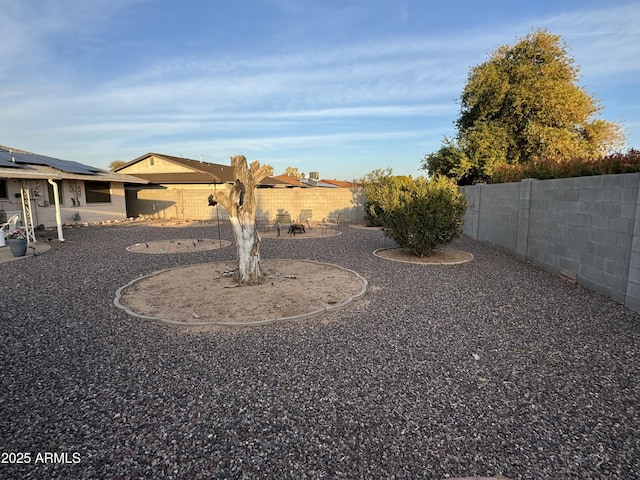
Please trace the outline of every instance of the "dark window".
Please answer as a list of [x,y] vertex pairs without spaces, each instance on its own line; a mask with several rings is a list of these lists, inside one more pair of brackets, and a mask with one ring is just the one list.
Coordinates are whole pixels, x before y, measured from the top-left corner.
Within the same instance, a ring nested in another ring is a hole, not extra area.
[[[48,182],[47,181],[48,199],[50,205],[54,205],[55,204],[55,200],[53,186]],[[62,187],[62,181],[60,180],[54,180],[58,187],[58,191],[59,201],[60,204],[64,204],[64,197]]]
[[0,198],[4,198],[4,199],[8,198],[7,180],[0,180]]
[[85,185],[86,203],[111,203],[111,198],[110,183],[106,182],[99,182],[85,181]]

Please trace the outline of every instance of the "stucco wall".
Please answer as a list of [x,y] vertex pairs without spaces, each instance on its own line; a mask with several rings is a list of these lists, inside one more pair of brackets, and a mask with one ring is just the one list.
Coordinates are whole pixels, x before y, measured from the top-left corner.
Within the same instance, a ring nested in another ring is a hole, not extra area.
[[158,173],[193,173],[194,170],[153,155],[140,161],[139,161],[125,168],[118,170],[118,173],[126,174],[128,175]]
[[462,187],[470,204],[465,217],[464,233],[476,239],[493,245],[556,274],[564,274],[577,279],[578,283],[624,304],[633,310],[640,311],[640,206],[639,202],[640,174],[625,174],[548,180],[525,180],[519,183]]
[[[86,204],[84,182],[79,180],[63,180],[59,192],[61,205],[60,210],[62,224],[75,224],[74,215],[77,211],[81,218],[80,222],[86,222],[91,223],[112,220],[121,220],[126,218],[126,209],[124,189],[124,183],[110,182],[111,188],[111,202]],[[47,227],[54,227],[56,223],[55,209],[54,204],[49,202],[48,189],[48,184],[46,180],[31,180],[24,182],[30,191],[32,212],[34,227],[41,224]],[[20,195],[22,180],[7,180],[8,199],[0,199],[0,208],[9,214],[16,211],[22,219],[22,207]]]

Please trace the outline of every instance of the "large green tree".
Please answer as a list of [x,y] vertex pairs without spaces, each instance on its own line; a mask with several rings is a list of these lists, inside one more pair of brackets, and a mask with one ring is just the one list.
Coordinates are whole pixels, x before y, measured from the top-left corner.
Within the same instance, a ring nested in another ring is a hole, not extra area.
[[582,158],[588,159],[597,158],[623,146],[624,138],[620,125],[597,118],[603,107],[582,87],[578,85],[579,70],[568,53],[568,48],[561,38],[544,30],[538,30],[517,41],[513,46],[501,46],[490,56],[489,60],[471,69],[467,83],[461,95],[461,112],[456,124],[457,132],[456,138],[445,138],[441,149],[425,156],[421,166],[432,174],[443,174],[455,179],[461,185],[489,179],[495,166],[506,164],[522,164],[537,158],[553,158],[563,160]]

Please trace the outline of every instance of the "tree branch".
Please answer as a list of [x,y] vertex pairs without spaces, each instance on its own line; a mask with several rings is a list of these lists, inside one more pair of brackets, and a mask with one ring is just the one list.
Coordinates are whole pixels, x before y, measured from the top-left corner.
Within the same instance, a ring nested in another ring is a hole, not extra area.
[[213,192],[212,193],[213,199],[219,203],[227,212],[230,212],[231,202],[231,201],[227,195],[226,196],[226,191],[215,191]]
[[269,176],[273,174],[273,167],[269,165],[264,165],[260,166],[260,162],[256,160],[251,163],[250,170],[253,175],[253,178],[257,186],[260,181]]

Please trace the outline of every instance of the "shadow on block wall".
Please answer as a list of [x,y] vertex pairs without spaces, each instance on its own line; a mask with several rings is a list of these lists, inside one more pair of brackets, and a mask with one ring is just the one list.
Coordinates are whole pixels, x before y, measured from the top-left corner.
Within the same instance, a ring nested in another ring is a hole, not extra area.
[[126,210],[128,218],[146,217],[167,218],[179,218],[178,206],[176,202],[171,200],[152,199],[138,198],[138,191],[134,190],[127,190],[125,195],[126,199]]

